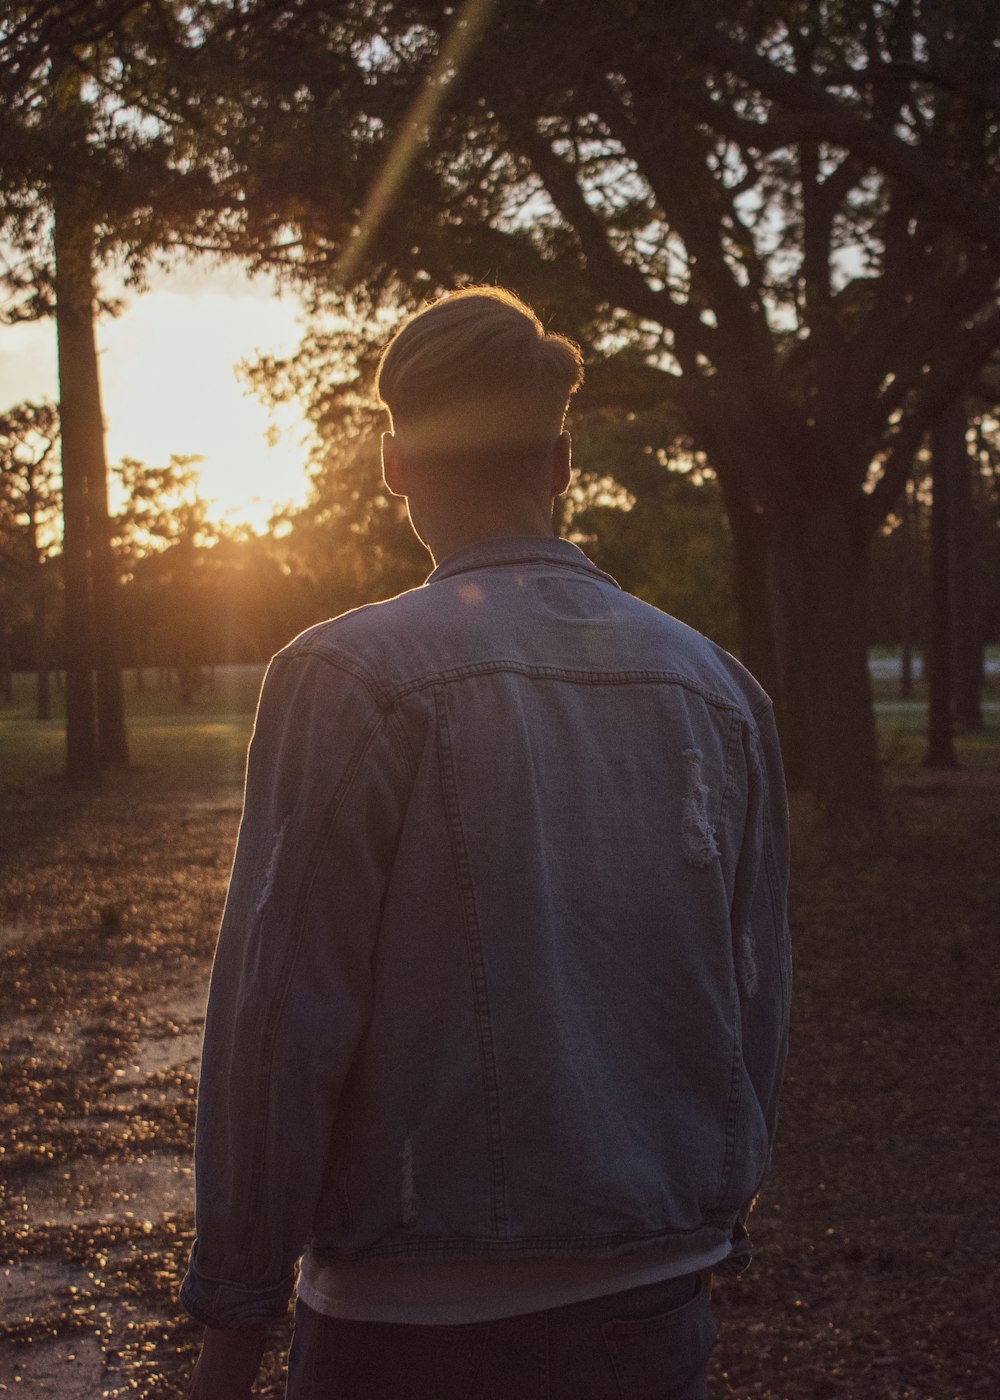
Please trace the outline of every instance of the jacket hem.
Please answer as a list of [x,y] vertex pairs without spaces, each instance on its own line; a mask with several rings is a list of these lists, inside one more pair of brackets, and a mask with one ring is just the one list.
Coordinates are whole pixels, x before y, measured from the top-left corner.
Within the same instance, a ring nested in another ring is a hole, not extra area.
[[689,1231],[620,1232],[603,1234],[586,1233],[570,1236],[526,1236],[504,1239],[487,1236],[465,1236],[384,1241],[354,1248],[330,1248],[315,1240],[309,1245],[313,1255],[319,1262],[352,1263],[381,1260],[537,1258],[559,1256],[603,1258],[668,1251],[672,1242],[686,1252],[730,1242],[734,1226],[730,1223],[704,1225]]

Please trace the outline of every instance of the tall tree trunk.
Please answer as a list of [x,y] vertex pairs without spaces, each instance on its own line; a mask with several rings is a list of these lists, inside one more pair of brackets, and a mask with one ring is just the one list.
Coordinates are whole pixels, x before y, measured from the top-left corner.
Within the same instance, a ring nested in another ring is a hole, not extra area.
[[729,523],[732,548],[733,593],[739,631],[742,662],[779,706],[781,681],[775,640],[770,592],[769,561],[766,524],[763,515],[745,495],[735,487],[728,478],[719,480]]
[[782,746],[786,777],[790,787],[800,787],[806,780],[806,738],[799,723],[802,711],[793,698],[800,672],[790,657],[793,642],[784,624],[785,610],[782,603],[780,578],[776,577],[766,517],[728,477],[719,477],[731,531],[733,592],[739,631],[741,660],[773,699]]
[[32,615],[32,648],[36,682],[36,718],[40,721],[48,721],[52,718],[51,701],[50,662],[47,629],[46,581],[43,563],[43,553],[39,539],[38,510],[38,493],[33,476],[29,481],[26,499],[28,518],[30,558],[29,586]]
[[[94,315],[93,230],[74,189],[65,185],[56,188],[53,199],[61,428],[66,535],[67,661],[67,764],[71,776],[91,777],[100,765],[124,766],[128,761],[123,685],[117,653],[116,575],[111,554],[107,494],[107,473]],[[98,679],[96,711],[93,698],[93,671]],[[71,696],[74,719],[70,722]]]
[[95,778],[99,771],[97,740],[87,506],[87,479],[85,434],[80,430],[88,415],[83,400],[85,392],[76,373],[82,324],[85,332],[90,310],[79,311],[80,261],[83,256],[85,284],[89,276],[89,241],[81,254],[73,194],[61,186],[53,191],[57,342],[60,398],[63,517],[64,633],[66,708],[67,775],[74,780]]
[[804,738],[807,779],[827,828],[854,846],[881,843],[884,833],[882,785],[866,639],[865,584],[867,553],[857,531],[833,498],[821,506],[812,503],[807,517],[796,519],[790,509],[775,533],[775,565],[781,589],[783,627],[788,639],[785,657],[789,670],[785,687],[795,727]]
[[960,729],[977,731],[983,728],[981,693],[983,681],[983,631],[976,577],[977,569],[977,535],[973,481],[973,459],[969,453],[966,438],[967,406],[962,403],[963,427],[960,451],[956,436],[954,469],[951,481],[951,615],[954,680],[954,718]]
[[966,417],[962,403],[958,402],[939,417],[932,431],[931,595],[927,669],[929,688],[928,745],[923,762],[925,766],[937,768],[958,768],[953,742],[952,711],[953,679],[951,625],[951,496],[958,460],[965,452]]
[[91,318],[91,345],[93,349],[93,381],[96,393],[95,407],[101,422],[99,450],[89,461],[88,495],[93,598],[97,623],[95,630],[97,677],[97,705],[99,758],[104,767],[123,768],[130,764],[125,711],[124,680],[122,664],[118,572],[112,548],[107,473],[94,324]]
[[4,591],[0,588],[0,696],[4,705],[10,705],[13,701],[13,680],[6,596]]
[[45,579],[40,564],[36,564],[33,569],[32,584],[32,624],[33,656],[36,678],[36,716],[39,721],[49,721],[52,716],[49,653],[47,629],[47,613],[45,593]]
[[902,495],[900,505],[900,559],[899,623],[901,647],[900,696],[904,700],[911,700],[913,693],[914,596],[915,575],[912,482],[908,481]]
[[770,590],[778,667],[780,672],[778,713],[783,757],[788,772],[790,787],[815,790],[812,780],[813,761],[811,751],[812,739],[810,721],[808,681],[808,659],[803,649],[809,647],[810,641],[799,615],[801,579],[798,569],[791,571],[779,558],[779,549],[773,548],[767,563],[772,580]]
[[729,524],[731,544],[732,595],[736,613],[741,661],[772,698],[781,734],[787,776],[792,780],[797,764],[789,745],[786,702],[783,688],[785,676],[781,662],[776,625],[775,581],[771,565],[770,525],[750,485],[752,474],[747,442],[720,430],[720,417],[713,402],[695,391],[683,401],[684,412],[695,438],[716,471]]

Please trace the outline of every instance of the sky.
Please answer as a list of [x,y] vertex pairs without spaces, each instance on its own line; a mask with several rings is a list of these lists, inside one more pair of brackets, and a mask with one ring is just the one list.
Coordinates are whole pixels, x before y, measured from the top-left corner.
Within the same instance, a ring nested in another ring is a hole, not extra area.
[[[267,279],[250,280],[237,268],[194,266],[152,275],[148,292],[124,292],[125,310],[117,317],[100,319],[98,337],[109,463],[130,456],[151,465],[164,465],[172,454],[200,455],[201,493],[214,503],[213,517],[248,522],[262,531],[276,506],[303,500],[306,492],[304,422],[292,406],[272,415],[237,377],[236,365],[260,352],[277,353],[293,350],[300,339],[302,310],[295,296],[278,292]],[[48,321],[0,327],[0,412],[25,399],[57,398],[55,323]],[[278,442],[269,446],[268,431],[277,428]]]

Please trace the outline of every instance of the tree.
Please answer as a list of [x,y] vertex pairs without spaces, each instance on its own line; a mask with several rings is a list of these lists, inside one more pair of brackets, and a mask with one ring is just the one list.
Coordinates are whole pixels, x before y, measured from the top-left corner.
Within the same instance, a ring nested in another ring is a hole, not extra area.
[[57,518],[60,510],[60,493],[56,478],[55,453],[59,440],[59,415],[54,405],[44,403],[22,403],[0,416],[0,574],[25,590],[31,619],[33,661],[36,674],[36,713],[39,720],[51,719],[50,650],[48,630],[49,564],[58,546]]
[[954,673],[953,640],[953,509],[956,482],[962,470],[967,422],[964,404],[959,400],[942,413],[934,425],[932,435],[932,482],[933,504],[931,519],[931,609],[928,645],[929,716],[928,747],[924,760],[925,766],[955,769],[958,765],[953,742],[952,709]]
[[[7,101],[3,126],[7,152],[0,172],[3,234],[33,266],[22,266],[6,280],[22,295],[13,314],[19,317],[50,312],[56,316],[62,434],[64,529],[64,615],[67,704],[67,772],[75,779],[94,775],[100,763],[128,762],[120,672],[115,672],[115,602],[107,520],[106,467],[95,332],[95,220],[93,191],[86,176],[97,174],[90,159],[92,125],[83,92],[84,68],[79,59],[86,46],[70,19],[54,28],[51,7],[17,6],[10,21],[2,83]],[[93,688],[95,670],[98,678],[97,705]]]
[[577,473],[561,520],[562,532],[586,549],[589,555],[627,589],[731,648],[737,641],[730,540],[721,492],[704,459],[691,451],[670,457],[667,449],[676,447],[678,431],[674,415],[657,410],[623,412],[618,406],[584,414],[573,426],[573,455]]
[[[898,500],[923,435],[1000,342],[1000,311],[995,302],[999,244],[996,51],[1000,13],[971,0],[883,5],[876,0],[714,5],[523,0],[505,6],[386,3],[354,9],[350,48],[344,49],[345,6],[322,6],[324,22],[342,27],[316,32],[316,5],[250,3],[226,22],[225,41],[255,72],[275,31],[281,35],[282,149],[296,151],[282,178],[284,253],[292,272],[317,286],[339,276],[370,315],[382,296],[397,304],[472,277],[512,283],[606,359],[636,346],[693,443],[717,473],[727,506],[743,603],[744,651],[778,693],[788,753],[834,823],[861,836],[880,829],[880,783],[864,636],[864,575],[872,536]],[[248,171],[274,131],[269,109],[248,103],[226,139]],[[322,179],[308,140],[324,114],[343,145],[333,181]],[[330,70],[343,74],[345,51],[355,56],[331,109]],[[249,183],[248,204],[263,208],[267,192]]]
[[973,393],[942,414],[919,455],[907,491],[881,531],[873,553],[874,568],[869,603],[871,638],[886,643],[902,643],[901,698],[912,699],[912,648],[922,637],[926,643],[926,670],[930,684],[930,729],[928,759],[932,766],[955,767],[952,725],[962,732],[981,728],[986,642],[996,639],[997,549],[997,507],[992,456],[996,386],[993,374],[983,373],[976,382]]
[[212,602],[206,582],[207,545],[218,541],[221,529],[210,520],[209,503],[199,494],[198,457],[173,455],[165,467],[149,467],[129,457],[113,468],[126,497],[112,523],[118,568],[128,585],[123,597],[124,643],[141,681],[143,666],[156,664],[176,671],[182,703],[191,703],[197,684],[202,647],[211,631],[208,621]]
[[0,68],[0,235],[19,256],[4,278],[11,296],[7,319],[53,315],[57,331],[63,464],[65,645],[67,680],[67,772],[74,778],[94,777],[101,766],[125,766],[128,754],[121,673],[116,572],[111,543],[106,462],[95,322],[99,309],[98,268],[114,256],[138,285],[147,259],[180,231],[198,225],[210,201],[211,177],[191,156],[180,117],[173,127],[157,109],[157,82],[169,80],[170,61],[190,7],[133,0],[104,0],[73,6],[41,1],[5,7]]
[[209,503],[200,494],[196,457],[173,456],[165,466],[149,467],[128,457],[114,468],[124,500],[113,522],[116,555],[123,580],[122,599],[124,655],[141,681],[143,667],[156,666],[170,684],[175,674],[180,702],[191,704],[199,687],[216,666],[264,662],[292,635],[315,622],[321,613],[320,589],[301,564],[308,550],[291,547],[288,529],[261,537],[248,528],[222,524],[211,518]]
[[992,430],[995,434],[997,408],[1000,401],[1000,358],[995,357],[978,377],[965,404],[966,429],[953,490],[951,556],[953,583],[953,643],[955,679],[954,707],[956,724],[964,731],[983,729],[982,694],[985,678],[985,648],[992,624],[996,641],[995,601],[998,581],[998,503],[989,486],[996,479],[989,453],[982,450]]
[[199,456],[174,454],[165,466],[151,466],[128,456],[111,468],[123,500],[112,521],[117,567],[124,578],[131,578],[141,558],[166,550],[186,535],[203,538],[214,535],[217,529],[209,520],[209,502],[200,494]]
[[305,505],[285,512],[271,524],[280,532],[280,548],[289,568],[308,586],[323,614],[337,613],[418,584],[427,576],[427,555],[409,527],[405,504],[385,491],[377,470],[384,421],[369,393],[378,352],[376,339],[368,334],[351,335],[341,327],[331,335],[316,327],[290,361],[264,357],[250,368],[248,377],[256,392],[272,406],[292,401],[303,403],[312,430],[309,445],[310,493]]

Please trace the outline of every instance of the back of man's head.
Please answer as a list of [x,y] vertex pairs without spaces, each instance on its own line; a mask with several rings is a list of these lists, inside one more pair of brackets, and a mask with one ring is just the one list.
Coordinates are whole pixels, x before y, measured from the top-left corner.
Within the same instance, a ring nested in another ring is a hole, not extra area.
[[381,358],[376,384],[380,400],[390,413],[394,435],[409,461],[422,468],[460,474],[471,483],[500,473],[515,475],[539,468],[562,431],[569,398],[583,380],[582,357],[576,344],[562,336],[547,334],[534,312],[510,291],[490,286],[475,286],[445,295],[407,320],[388,345]]

